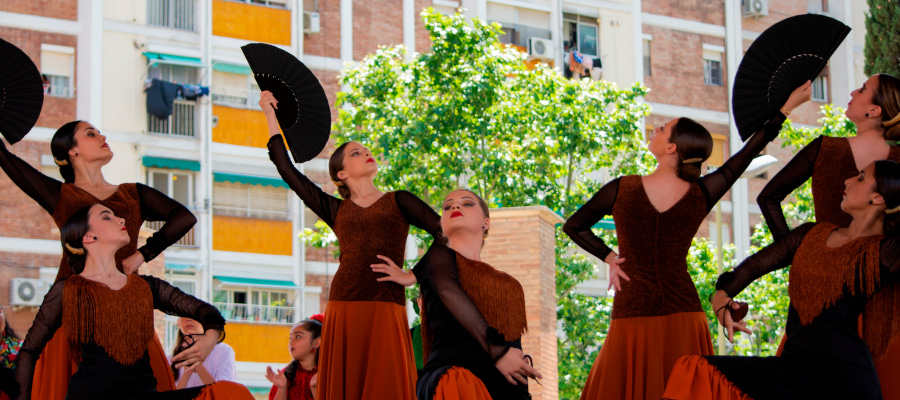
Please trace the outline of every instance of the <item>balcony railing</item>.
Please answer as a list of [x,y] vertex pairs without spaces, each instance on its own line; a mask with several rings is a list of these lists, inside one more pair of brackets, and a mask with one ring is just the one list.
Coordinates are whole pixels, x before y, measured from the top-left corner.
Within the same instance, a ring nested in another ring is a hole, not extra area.
[[[194,226],[181,238],[177,242],[173,244],[174,246],[187,247],[198,247],[196,240],[196,226]],[[164,225],[166,221],[146,221],[146,227],[154,230],[159,230]]]
[[163,134],[185,137],[195,137],[197,129],[197,120],[196,103],[192,101],[176,100],[173,106],[173,112],[168,119],[162,119],[148,113],[148,131],[152,133]]
[[294,314],[294,308],[290,306],[270,306],[234,303],[212,303],[218,309],[225,319],[229,321],[269,323],[286,324],[293,324],[295,319]]
[[251,89],[228,87],[213,87],[212,98],[213,103],[232,107],[245,108],[252,108],[259,109],[258,102],[260,91]]
[[148,11],[146,24],[190,31],[195,31],[195,9],[194,0],[147,0]]

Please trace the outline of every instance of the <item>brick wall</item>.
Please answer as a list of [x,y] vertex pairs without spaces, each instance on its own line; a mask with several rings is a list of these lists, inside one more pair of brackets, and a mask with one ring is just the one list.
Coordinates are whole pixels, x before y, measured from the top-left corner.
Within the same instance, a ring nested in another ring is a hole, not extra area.
[[[320,33],[304,34],[304,53],[312,55],[335,58],[340,58],[340,45],[341,41],[340,28],[340,0],[318,0],[318,10],[320,18]],[[305,1],[304,10],[312,12],[316,10],[312,1]]]
[[703,43],[724,46],[724,39],[645,25],[642,32],[652,35],[651,48],[651,69],[652,75],[644,77],[646,86],[651,89],[646,97],[647,101],[718,111],[727,111],[727,66],[723,57],[723,86],[711,86],[704,83]]
[[720,25],[724,25],[724,3],[720,1],[696,0],[644,0],[641,2],[642,12],[656,15],[660,15],[690,20],[709,24]]
[[17,13],[72,20],[77,20],[78,0],[3,0],[0,4],[0,11],[5,12]]
[[414,0],[415,14],[415,51],[421,53],[429,51],[430,47],[430,38],[425,26],[425,24],[420,14],[424,9],[433,6],[433,0]]
[[[0,173],[0,221],[2,221],[3,231],[0,236],[21,238],[58,240],[59,231],[52,219],[45,210],[29,197],[11,181],[5,173]],[[40,169],[40,158],[42,154],[50,154],[50,148],[49,143],[36,142],[24,140],[12,146],[7,145],[10,151],[27,162],[35,168]],[[52,265],[58,265],[58,261]]]
[[10,306],[10,279],[15,278],[27,278],[36,279],[40,277],[40,267],[54,267],[59,265],[60,255],[45,255],[26,253],[0,252],[0,299],[7,322],[20,338],[23,338],[32,324],[33,320],[37,313],[38,307],[22,306]]
[[354,1],[353,8],[353,60],[361,60],[367,55],[373,53],[381,46],[391,46],[403,43],[403,18],[401,2],[394,0],[368,0],[366,1]]

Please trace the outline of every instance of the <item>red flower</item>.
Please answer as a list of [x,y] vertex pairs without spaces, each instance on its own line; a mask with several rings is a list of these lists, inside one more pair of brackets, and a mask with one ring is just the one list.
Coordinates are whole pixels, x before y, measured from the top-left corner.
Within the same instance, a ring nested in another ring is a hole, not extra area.
[[324,315],[320,313],[321,314],[316,314],[312,315],[309,319],[319,321],[317,322],[324,323]]

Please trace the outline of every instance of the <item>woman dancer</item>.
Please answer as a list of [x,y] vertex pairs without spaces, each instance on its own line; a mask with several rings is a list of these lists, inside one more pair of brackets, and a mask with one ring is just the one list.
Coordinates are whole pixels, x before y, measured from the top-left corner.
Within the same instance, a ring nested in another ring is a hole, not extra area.
[[[581,399],[661,399],[670,369],[679,357],[692,354],[712,354],[712,345],[706,318],[695,287],[687,270],[686,256],[696,231],[714,205],[740,176],[755,156],[778,134],[786,114],[810,98],[810,82],[793,91],[782,110],[761,131],[754,134],[740,151],[713,173],[700,177],[700,166],[711,154],[713,142],[707,130],[692,120],[683,118],[673,120],[655,130],[649,144],[650,151],[658,161],[657,169],[647,177],[627,176],[610,181],[566,222],[563,229],[576,244],[610,265],[610,286],[616,289],[610,328],[582,392]],[[614,217],[622,257],[611,250],[591,230],[595,223],[610,213]]]
[[[125,218],[131,241],[116,253],[117,268],[127,273],[135,273],[141,264],[150,261],[187,233],[196,222],[196,217],[182,205],[156,190],[139,183],[112,185],[104,179],[101,169],[114,157],[104,137],[93,125],[83,121],[72,121],[58,129],[51,140],[51,151],[65,182],[63,183],[42,174],[28,163],[12,154],[0,140],[0,166],[17,186],[48,212],[59,228],[77,209],[99,202]],[[74,364],[68,357],[70,352],[64,330],[47,345],[35,372],[35,400],[57,400],[65,397],[67,383],[74,372]],[[165,352],[155,335],[150,349],[151,361],[160,391],[174,389],[174,385]],[[144,221],[167,221],[158,231],[148,238],[144,246],[137,248],[138,232]],[[67,254],[63,252],[56,281],[72,276],[73,272],[67,261]]]
[[[866,166],[858,175],[845,181],[846,192],[840,208],[852,217],[849,226],[844,228],[825,222],[804,224],[789,233],[783,239],[761,250],[718,279],[712,305],[720,321],[728,329],[730,340],[734,330],[750,332],[731,319],[731,300],[753,281],[770,272],[791,265],[789,290],[791,298],[784,351],[780,357],[683,357],[674,368],[664,397],[671,399],[785,399],[812,398],[847,399],[882,399],[873,359],[886,351],[891,340],[898,332],[895,322],[900,314],[892,299],[882,296],[882,288],[895,287],[900,275],[900,239],[897,235],[898,212],[900,208],[900,163],[882,160]],[[862,339],[858,333],[857,321],[860,313],[865,313]]]
[[[208,385],[218,381],[237,381],[235,354],[233,349],[227,344],[223,342],[215,345],[207,358],[200,364],[192,368],[176,367],[177,361],[171,361],[173,376],[175,380],[177,389],[181,389]],[[179,329],[176,340],[177,344],[173,352],[173,358],[186,349],[185,337],[196,335],[202,335],[204,328],[198,321],[187,317],[179,317],[177,323]]]
[[291,330],[288,346],[290,355],[294,359],[287,367],[279,371],[273,371],[271,367],[267,367],[266,378],[274,384],[269,393],[269,400],[315,400],[315,393],[311,383],[317,374],[317,369],[321,339],[322,325],[325,317],[321,314],[317,314],[295,325]]
[[542,376],[526,362],[521,347],[521,337],[527,328],[523,288],[515,278],[481,261],[481,251],[490,227],[489,211],[485,202],[471,191],[463,189],[452,192],[444,199],[441,227],[448,241],[447,245],[435,243],[411,272],[404,272],[388,257],[378,256],[386,263],[373,265],[373,271],[389,274],[378,281],[394,281],[407,286],[419,282],[424,305],[422,315],[423,349],[427,360],[417,385],[417,395],[420,400],[479,399],[528,399],[527,378]]
[[[857,128],[857,135],[849,138],[820,136],[799,151],[789,163],[770,180],[758,197],[758,203],[775,240],[780,240],[790,231],[780,204],[790,193],[811,178],[816,222],[832,223],[840,227],[849,227],[850,216],[840,209],[843,191],[842,180],[855,176],[865,166],[876,160],[885,159],[900,161],[900,147],[887,145],[886,140],[900,140],[900,79],[888,74],[877,74],[868,78],[862,87],[852,92],[845,115]],[[900,341],[875,363],[880,375],[885,376],[900,369]],[[900,400],[900,379],[882,380],[882,390],[886,399]],[[784,337],[777,353],[780,354],[784,343]]]
[[410,223],[434,235],[440,229],[440,218],[428,205],[407,191],[383,193],[373,183],[379,165],[364,146],[355,142],[344,143],[335,150],[329,162],[329,173],[343,200],[328,195],[295,168],[288,157],[274,111],[278,102],[269,91],[263,91],[259,103],[266,116],[271,137],[268,143],[269,155],[282,177],[312,211],[335,231],[341,250],[340,265],[333,279],[326,310],[319,366],[317,399],[414,399],[416,371],[406,314],[404,288],[393,282],[375,282],[378,275],[369,268],[379,254],[386,255],[393,260],[402,261]]
[[190,317],[201,322],[206,333],[189,341],[192,346],[175,357],[180,366],[193,366],[204,360],[224,335],[224,319],[214,307],[182,292],[158,278],[124,273],[118,270],[117,251],[131,242],[125,220],[103,205],[95,204],[75,211],[61,229],[61,242],[74,275],[56,282],[46,296],[20,350],[16,374],[20,387],[19,400],[30,400],[35,364],[44,346],[62,326],[67,331],[73,358],[78,364],[78,371],[69,382],[65,398],[70,400],[85,399],[253,399],[246,387],[230,382],[221,382],[205,387],[156,393],[157,384],[150,366],[148,347],[155,335],[153,324],[153,309]]

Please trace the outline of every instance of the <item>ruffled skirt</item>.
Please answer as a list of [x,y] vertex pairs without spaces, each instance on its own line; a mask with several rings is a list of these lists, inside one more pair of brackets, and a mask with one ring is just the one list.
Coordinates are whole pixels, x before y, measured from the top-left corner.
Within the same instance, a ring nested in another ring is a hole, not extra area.
[[680,358],[671,372],[663,398],[669,400],[752,400],[730,381],[704,358],[700,356],[689,356]]
[[434,394],[433,400],[490,400],[492,399],[486,387],[482,381],[467,369],[459,367],[452,367],[445,372],[441,377]]

